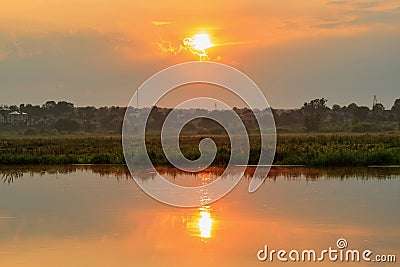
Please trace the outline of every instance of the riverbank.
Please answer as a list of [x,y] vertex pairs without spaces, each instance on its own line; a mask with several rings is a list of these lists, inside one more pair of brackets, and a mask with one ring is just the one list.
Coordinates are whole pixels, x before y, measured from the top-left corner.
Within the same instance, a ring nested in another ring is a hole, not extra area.
[[[282,134],[278,135],[276,152],[274,164],[316,166],[359,166],[382,165],[400,165],[400,132],[389,132],[387,133],[374,133],[352,134],[345,133],[325,134]],[[0,165],[12,165],[33,164],[42,165],[65,164],[124,164],[121,141],[121,137],[115,136],[67,136],[26,138],[22,137],[5,137],[0,139]],[[183,154],[193,159],[200,155],[196,145],[205,136],[182,136],[181,141]],[[214,165],[224,165],[228,163],[230,154],[229,140],[223,136],[213,136],[219,147]],[[160,166],[169,165],[161,149],[157,144],[157,137],[148,138],[148,149],[150,157],[154,164]],[[253,135],[250,139],[251,147],[249,164],[257,164],[260,146],[258,137]]]

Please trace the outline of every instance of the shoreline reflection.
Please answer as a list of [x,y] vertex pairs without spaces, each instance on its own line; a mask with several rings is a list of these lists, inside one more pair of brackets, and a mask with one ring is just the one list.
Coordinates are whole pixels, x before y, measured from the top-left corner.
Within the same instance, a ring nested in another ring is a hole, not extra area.
[[[275,166],[270,169],[267,179],[275,180],[279,178],[290,179],[295,179],[302,178],[313,181],[320,179],[344,179],[355,178],[364,180],[373,179],[392,179],[400,176],[400,167],[359,167],[344,167],[326,168],[279,166]],[[110,177],[119,180],[128,180],[133,181],[132,177],[126,166],[120,165],[48,165],[44,166],[28,165],[24,166],[18,165],[0,165],[0,183],[7,184],[11,184],[23,178],[25,174],[32,176],[40,176],[52,174],[70,174],[80,172],[90,171],[95,174],[99,174],[100,177]],[[156,169],[162,174],[165,174],[170,181],[179,185],[187,186],[185,181],[181,181],[176,177],[195,178],[207,176],[207,183],[211,182],[221,175],[226,170],[221,167],[210,167],[200,172],[196,172],[192,173],[169,167],[160,167]],[[248,167],[245,172],[244,179],[249,179],[254,173],[255,167]],[[155,173],[144,173],[143,180],[146,180],[154,178]],[[199,186],[204,181],[196,179],[200,183],[189,186]]]

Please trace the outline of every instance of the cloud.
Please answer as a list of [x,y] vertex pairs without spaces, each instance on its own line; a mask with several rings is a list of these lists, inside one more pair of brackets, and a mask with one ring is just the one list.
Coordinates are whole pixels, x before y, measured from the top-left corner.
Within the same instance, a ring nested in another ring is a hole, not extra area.
[[333,29],[343,27],[351,23],[351,21],[349,22],[344,22],[328,23],[323,23],[312,25],[311,28],[329,29]]
[[380,5],[380,3],[373,1],[369,1],[371,2],[356,2],[352,3],[352,6],[358,8],[365,8],[376,7]]
[[366,8],[375,7],[380,5],[380,3],[376,1],[356,1],[358,2],[351,1],[339,0],[337,1],[331,1],[327,2],[327,5],[332,6],[345,6],[357,8]]
[[400,64],[400,30],[387,32],[377,29],[369,32],[362,32],[358,34],[342,36],[336,35],[300,39],[296,42],[289,43],[263,50],[253,49],[247,54],[245,59],[239,58],[240,63],[246,60],[251,63],[244,69],[265,91],[269,101],[274,106],[289,107],[298,106],[302,102],[319,96],[329,99],[329,103],[337,102],[343,104],[349,104],[349,101],[355,101],[359,104],[368,104],[372,99],[373,95],[377,94],[386,106],[392,105],[394,97],[398,97],[400,78],[399,74]]
[[37,48],[31,47],[27,48],[23,47],[16,35],[14,32],[12,35],[11,33],[11,43],[17,56],[22,58],[25,57],[29,57],[42,54],[41,53],[41,49],[36,47]]
[[172,22],[168,21],[161,21],[155,20],[151,22],[152,25],[159,26],[172,24]]
[[5,48],[0,48],[0,62],[8,58],[8,57],[11,53],[11,51],[9,49]]
[[288,20],[284,20],[283,22],[282,20],[282,27],[281,25],[280,29],[291,30],[298,30],[299,28],[299,26],[297,22]]
[[39,46],[35,43],[29,42],[25,42],[25,36],[14,33],[16,32],[10,33],[5,32],[0,30],[0,61],[3,61],[11,57],[23,58],[36,56],[41,54],[42,52]]
[[[337,11],[336,16],[342,19],[337,19],[336,21],[328,22],[325,20],[321,20],[317,23],[311,26],[312,28],[329,29],[333,29],[354,26],[367,26],[372,27],[378,25],[399,26],[400,20],[400,14],[397,9],[390,8],[382,9],[371,9],[372,7],[376,7],[380,5],[378,2],[348,2],[349,4],[342,7]],[[343,1],[334,1],[337,2],[345,2]]]
[[[142,81],[163,67],[164,62],[155,64],[153,59],[142,58],[150,54],[149,50],[138,40],[118,32],[110,32],[106,33],[89,29],[68,32],[54,31],[41,34],[24,31],[16,32],[13,37],[9,32],[0,31],[0,59],[0,83],[1,99],[3,103],[14,103],[25,102],[42,103],[47,99],[64,99],[79,104],[91,103],[95,105],[125,105],[132,95],[133,89],[138,87]],[[32,51],[39,51],[42,53],[33,55]]]
[[326,5],[338,6],[345,5],[350,2],[348,1],[331,1],[326,3],[328,4]]
[[400,14],[396,14],[393,10],[367,10],[361,9],[359,10],[355,10],[350,13],[351,14],[356,16],[356,17],[352,23],[355,24],[370,24],[383,23],[390,24],[399,23],[400,21]]

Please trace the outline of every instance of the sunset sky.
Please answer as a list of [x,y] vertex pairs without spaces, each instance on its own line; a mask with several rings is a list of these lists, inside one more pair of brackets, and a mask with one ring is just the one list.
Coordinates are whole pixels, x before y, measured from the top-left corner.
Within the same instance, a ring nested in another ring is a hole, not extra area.
[[168,43],[177,48],[184,39],[198,33],[208,33],[216,46],[208,49],[210,59],[230,65],[244,72],[255,81],[264,92],[271,106],[278,108],[300,107],[304,102],[317,97],[327,97],[329,107],[334,104],[347,105],[353,102],[371,107],[374,94],[389,109],[396,98],[400,98],[400,1],[329,1],[309,0],[299,1],[243,0],[194,2],[177,0],[167,1],[103,0],[91,1],[63,0],[15,0],[1,2],[0,8],[0,104],[43,103],[47,100],[67,100],[79,105],[115,105],[126,106],[137,87],[152,74],[176,63],[198,60],[197,56],[184,51],[176,55],[165,50]]

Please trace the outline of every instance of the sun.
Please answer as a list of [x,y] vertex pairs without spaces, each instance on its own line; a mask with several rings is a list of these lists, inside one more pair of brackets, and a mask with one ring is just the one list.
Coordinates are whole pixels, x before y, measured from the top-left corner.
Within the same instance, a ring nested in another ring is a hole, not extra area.
[[191,44],[192,48],[201,51],[203,51],[209,48],[214,46],[215,45],[211,42],[209,34],[203,33],[199,33],[201,34],[196,34],[192,37],[191,42]]
[[174,48],[170,42],[166,41],[160,42],[158,45],[162,50],[165,54],[170,53],[176,55],[184,51],[190,52],[192,54],[198,56],[200,61],[205,60],[209,60],[208,49],[212,47],[219,46],[219,44],[214,44],[211,40],[210,34],[204,33],[198,33],[190,37],[186,37],[182,39],[182,43],[180,44],[179,48]]

